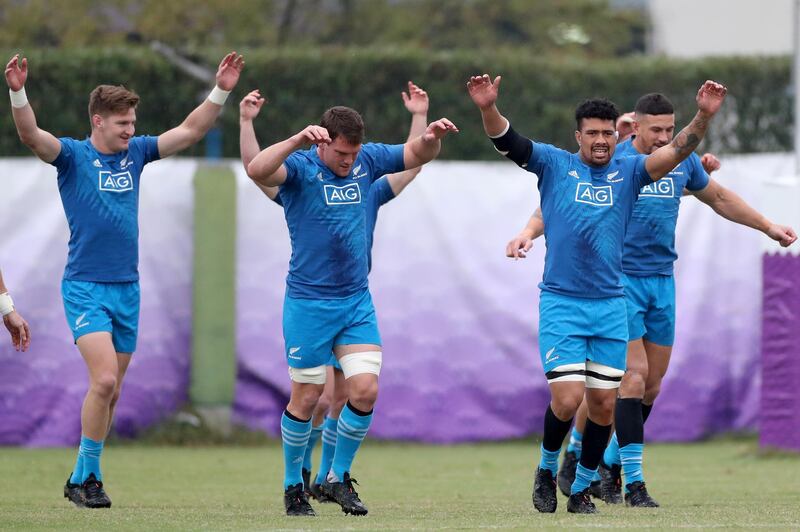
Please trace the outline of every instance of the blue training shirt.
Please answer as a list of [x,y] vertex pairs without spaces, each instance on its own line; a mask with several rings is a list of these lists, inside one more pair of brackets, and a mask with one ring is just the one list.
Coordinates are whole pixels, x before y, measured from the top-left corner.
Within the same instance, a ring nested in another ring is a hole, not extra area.
[[[384,175],[373,183],[370,189],[367,200],[365,204],[366,227],[368,256],[368,268],[371,272],[371,253],[374,237],[374,231],[379,208],[396,197],[389,182],[387,175]],[[283,207],[283,203],[278,194],[271,200]]]
[[82,141],[66,137],[60,138],[61,152],[51,164],[57,169],[59,191],[70,230],[68,259],[63,279],[96,282],[129,282],[138,280],[138,203],[140,178],[144,165],[159,158],[156,136],[137,136],[130,139],[128,149],[114,154],[103,154],[97,151],[88,138]]
[[371,190],[380,176],[404,170],[403,145],[368,143],[363,145],[348,177],[338,177],[319,159],[315,146],[308,150],[294,152],[284,162],[287,172],[286,181],[280,186],[279,194],[289,230],[292,252],[287,279],[287,293],[290,297],[303,298],[338,299],[349,297],[366,288],[369,269],[369,250],[371,243],[371,226],[368,230],[365,202],[369,200]]
[[[675,232],[683,190],[698,191],[704,189],[708,184],[710,179],[703,167],[699,156],[693,153],[659,181],[645,185],[640,191],[626,235],[623,254],[623,270],[625,274],[635,276],[672,275],[674,262],[678,257],[675,247]],[[623,154],[638,155],[631,138],[618,146],[618,151]]]
[[622,253],[625,234],[640,188],[652,181],[645,167],[645,156],[626,156],[615,153],[607,165],[598,167],[585,164],[578,153],[570,153],[551,145],[533,142],[533,150],[526,169],[537,174],[545,229],[546,251],[543,281],[539,286],[543,290],[574,297],[595,298],[624,296],[622,281]]

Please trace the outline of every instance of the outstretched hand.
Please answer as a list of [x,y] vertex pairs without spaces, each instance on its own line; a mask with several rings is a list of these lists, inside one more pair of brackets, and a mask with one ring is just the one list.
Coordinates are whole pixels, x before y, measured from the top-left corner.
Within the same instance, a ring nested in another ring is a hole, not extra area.
[[696,100],[699,110],[705,114],[713,116],[721,107],[726,95],[727,91],[726,87],[708,79],[699,90],[697,94]]
[[494,105],[498,97],[498,93],[501,80],[501,76],[497,76],[493,82],[487,73],[481,76],[472,76],[467,83],[468,92],[473,102],[481,109],[485,109]]
[[30,345],[30,330],[28,324],[17,311],[12,311],[12,312],[3,316],[3,321],[11,336],[11,341],[14,347],[18,351],[26,351]]
[[767,235],[772,239],[778,242],[783,247],[787,247],[794,243],[797,239],[797,236],[794,230],[790,227],[776,224],[772,224],[767,231]]
[[27,78],[27,59],[25,58],[19,59],[19,54],[15,54],[8,62],[5,71],[5,78],[10,89],[14,91],[18,91],[23,88]]
[[422,140],[425,142],[430,142],[435,140],[439,140],[451,132],[459,132],[458,128],[449,120],[447,118],[443,118],[429,124],[425,132],[422,136]]
[[411,81],[408,81],[408,92],[403,91],[401,94],[406,109],[412,114],[427,114],[429,106],[429,99],[426,91],[425,91]]
[[216,76],[216,84],[221,90],[230,91],[235,87],[239,79],[240,74],[245,64],[242,56],[233,51],[226,55],[222,60],[218,68]]
[[263,105],[266,101],[266,99],[260,95],[260,91],[257,89],[252,91],[242,99],[239,106],[240,110],[240,120],[253,120],[259,113]]

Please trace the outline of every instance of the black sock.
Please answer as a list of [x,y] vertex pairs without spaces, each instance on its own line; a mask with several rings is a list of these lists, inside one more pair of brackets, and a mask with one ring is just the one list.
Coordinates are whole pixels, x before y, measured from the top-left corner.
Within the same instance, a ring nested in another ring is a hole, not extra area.
[[365,412],[358,409],[354,407],[350,401],[348,400],[346,404],[347,407],[354,413],[359,416],[363,417],[371,415],[373,413],[373,409],[372,408],[369,412]]
[[643,443],[643,419],[642,400],[638,398],[618,398],[616,402],[615,412],[614,416],[615,426],[619,447],[622,448],[629,444],[639,444]]
[[303,423],[305,423],[311,421],[311,418],[307,419],[301,419],[293,415],[286,408],[285,413],[285,415],[290,419],[296,422]]
[[600,425],[587,418],[585,429],[583,435],[583,442],[581,456],[579,463],[584,467],[590,470],[595,470],[598,466],[600,462],[611,432],[611,424],[607,425]]
[[565,421],[560,420],[553,412],[549,403],[544,418],[544,432],[542,444],[545,450],[552,451],[559,451],[567,434],[571,428],[572,418]]
[[653,407],[653,404],[648,405],[644,403],[642,403],[642,411],[643,423],[646,422],[650,414]]

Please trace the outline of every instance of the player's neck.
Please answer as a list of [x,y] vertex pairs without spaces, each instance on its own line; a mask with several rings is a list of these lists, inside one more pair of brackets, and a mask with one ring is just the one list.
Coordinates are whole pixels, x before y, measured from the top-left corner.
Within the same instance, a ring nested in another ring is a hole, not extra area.
[[95,150],[100,153],[106,155],[111,155],[117,153],[113,150],[103,141],[101,136],[93,131],[89,139]]
[[640,142],[641,137],[635,136],[631,142],[636,151],[640,154],[646,154],[645,147],[640,144],[641,140]]

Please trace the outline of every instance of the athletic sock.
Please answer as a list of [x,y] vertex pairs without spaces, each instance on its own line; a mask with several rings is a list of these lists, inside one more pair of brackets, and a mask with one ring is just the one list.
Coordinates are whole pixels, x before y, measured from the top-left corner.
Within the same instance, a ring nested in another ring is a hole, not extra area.
[[331,468],[335,451],[337,439],[337,430],[338,418],[326,417],[323,425],[322,440],[322,450],[319,469],[316,479],[316,484],[321,484],[326,481],[327,475]]
[[646,422],[652,410],[653,406],[653,404],[648,405],[644,403],[642,403],[642,411],[643,423]]
[[302,467],[304,454],[306,449],[312,428],[310,419],[306,420],[302,420],[294,416],[285,410],[281,419],[281,430],[284,459],[285,472],[284,477],[284,490],[294,485],[303,483],[302,474]]
[[311,472],[312,464],[312,454],[315,446],[317,442],[320,438],[323,430],[323,424],[319,424],[321,425],[312,428],[306,448],[304,458],[303,465],[303,469]]
[[595,423],[590,419],[587,419],[583,441],[583,449],[580,461],[576,470],[576,476],[571,488],[571,494],[579,493],[588,488],[595,475],[603,453],[603,449],[608,439],[611,429],[611,425],[599,425]]
[[558,459],[564,439],[568,432],[572,423],[572,419],[566,420],[561,420],[555,416],[549,403],[544,418],[544,429],[543,440],[541,446],[541,456],[539,466],[540,469],[549,469],[552,473],[556,478],[558,467]]
[[342,411],[338,420],[336,446],[331,470],[328,479],[332,482],[341,482],[344,478],[344,474],[349,472],[357,452],[368,431],[372,418],[372,411],[368,412],[360,411],[351,405],[349,400]]
[[636,481],[643,481],[642,470],[643,438],[643,419],[641,398],[617,398],[615,410],[615,419],[617,435],[619,442],[619,454],[626,485]]
[[104,441],[95,441],[83,435],[81,439],[80,452],[83,457],[83,470],[81,483],[87,479],[93,473],[98,481],[102,481],[102,474],[100,468],[100,457],[103,451]]
[[74,469],[70,477],[69,482],[72,484],[81,484],[83,480],[83,462],[84,464],[82,449],[82,444],[78,450],[76,462]]
[[579,432],[577,428],[573,427],[572,431],[571,431],[569,443],[567,448],[567,452],[574,452],[576,456],[579,460],[582,450],[582,440],[583,436],[581,432]]
[[603,462],[606,466],[610,467],[614,465],[620,465],[619,448],[618,438],[616,431],[612,435],[603,455]]

